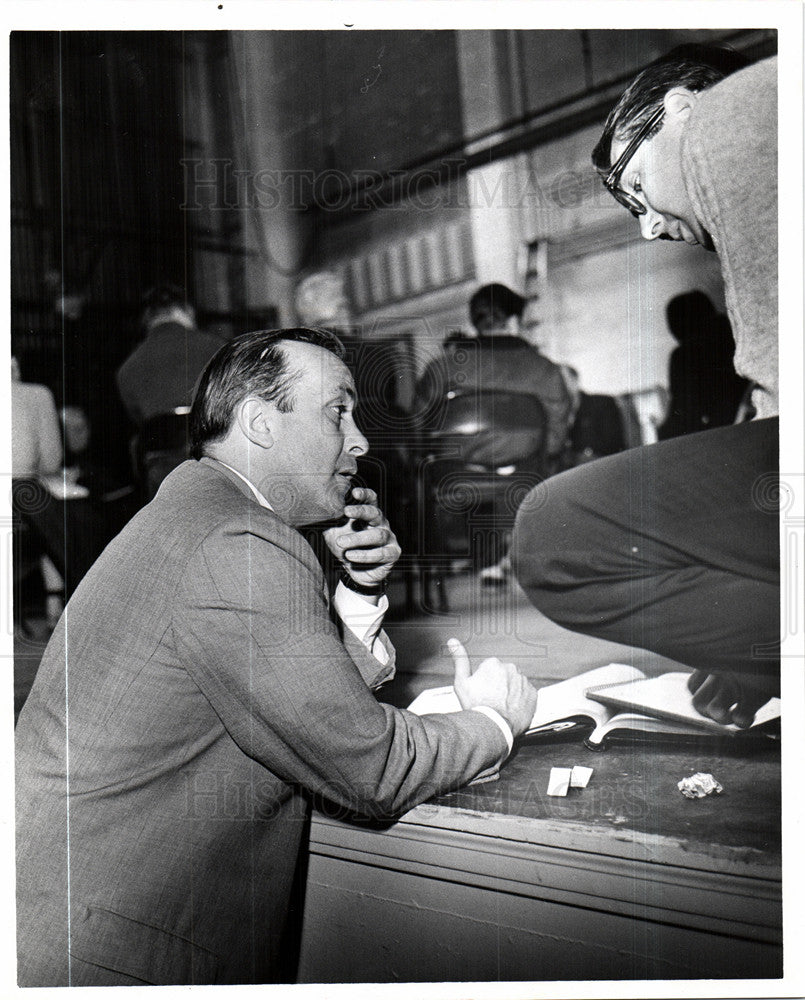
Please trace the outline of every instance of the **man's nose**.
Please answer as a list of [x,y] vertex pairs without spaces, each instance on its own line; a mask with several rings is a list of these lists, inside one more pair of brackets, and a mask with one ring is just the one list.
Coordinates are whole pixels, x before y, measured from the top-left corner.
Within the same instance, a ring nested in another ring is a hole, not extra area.
[[654,240],[661,236],[665,230],[664,221],[663,216],[649,207],[646,212],[638,217],[642,238],[649,240]]
[[369,449],[369,444],[366,438],[355,423],[353,423],[351,430],[347,437],[345,445],[345,450],[351,455],[358,457],[366,454]]

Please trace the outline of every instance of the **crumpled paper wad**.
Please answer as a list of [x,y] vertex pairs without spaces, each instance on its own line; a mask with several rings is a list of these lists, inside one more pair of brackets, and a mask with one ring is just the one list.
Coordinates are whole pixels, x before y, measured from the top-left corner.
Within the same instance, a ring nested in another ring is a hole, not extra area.
[[723,790],[722,785],[709,773],[698,772],[678,782],[678,788],[684,796],[690,799],[701,798],[711,794],[720,794]]

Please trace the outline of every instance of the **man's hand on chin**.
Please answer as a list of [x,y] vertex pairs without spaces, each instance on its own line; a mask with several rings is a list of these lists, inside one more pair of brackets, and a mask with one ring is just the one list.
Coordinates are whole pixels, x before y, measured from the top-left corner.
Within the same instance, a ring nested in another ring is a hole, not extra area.
[[700,714],[722,724],[733,723],[743,729],[752,725],[756,711],[772,697],[780,694],[779,676],[725,672],[712,673],[697,669],[688,679],[688,688],[693,695],[693,706]]
[[381,590],[384,581],[401,554],[401,550],[395,535],[377,504],[376,493],[364,487],[354,487],[351,492],[351,497],[344,509],[345,523],[324,530],[324,537],[329,549],[337,558],[352,581],[361,588]]

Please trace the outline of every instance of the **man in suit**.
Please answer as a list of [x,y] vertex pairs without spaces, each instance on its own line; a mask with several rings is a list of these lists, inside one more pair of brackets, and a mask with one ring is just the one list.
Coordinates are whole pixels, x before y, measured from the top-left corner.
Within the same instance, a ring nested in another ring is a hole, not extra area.
[[[292,882],[308,810],[307,792],[322,796],[341,811],[385,818],[497,768],[532,718],[536,692],[513,665],[488,659],[472,674],[465,657],[456,656],[456,689],[464,710],[451,716],[416,716],[377,702],[370,689],[393,675],[393,652],[379,628],[386,602],[382,585],[400,549],[370,490],[348,490],[366,441],[354,422],[354,385],[331,333],[298,329],[249,334],[223,346],[202,374],[191,417],[194,457],[170,474],[155,497],[107,548],[70,601],[45,655],[17,729],[18,980],[24,986],[287,982],[281,955]],[[336,594],[337,614],[332,617],[323,573],[298,527],[336,521],[326,531],[327,544],[342,562],[344,583]]]

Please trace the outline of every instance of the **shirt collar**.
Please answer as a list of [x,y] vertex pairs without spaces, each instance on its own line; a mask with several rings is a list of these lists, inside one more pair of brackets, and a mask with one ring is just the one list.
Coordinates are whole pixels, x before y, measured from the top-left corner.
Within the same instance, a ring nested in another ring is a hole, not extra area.
[[255,497],[260,506],[273,511],[273,509],[265,497],[254,485],[250,480],[239,471],[233,467],[219,459],[213,459],[216,461],[241,479],[249,488]]

